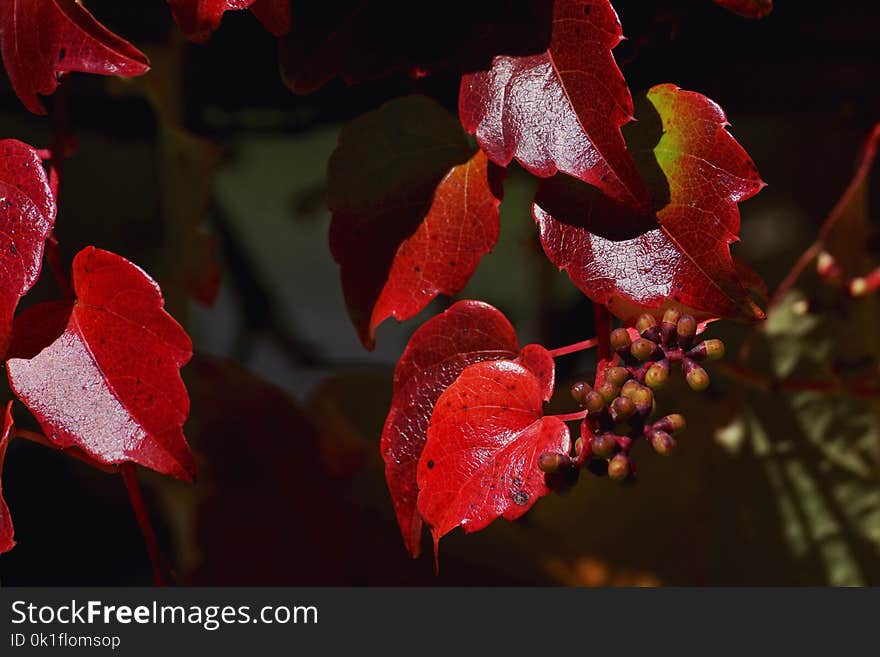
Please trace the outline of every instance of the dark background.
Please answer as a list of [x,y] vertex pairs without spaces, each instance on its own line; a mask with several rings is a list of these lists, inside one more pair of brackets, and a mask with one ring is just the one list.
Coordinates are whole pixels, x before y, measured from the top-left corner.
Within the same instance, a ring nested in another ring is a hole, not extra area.
[[[224,158],[211,181],[204,221],[219,243],[224,275],[220,297],[213,308],[199,307],[162,279],[186,253],[169,249],[174,230],[161,201],[163,156],[160,119],[137,85],[76,74],[69,81],[71,124],[80,144],[63,177],[57,232],[65,262],[89,243],[118,252],[158,276],[173,314],[189,328],[198,354],[184,372],[192,399],[192,417],[185,429],[200,462],[201,480],[193,486],[142,473],[161,541],[182,584],[770,584],[880,583],[880,501],[865,532],[849,532],[842,521],[831,537],[806,504],[795,528],[781,506],[779,490],[756,450],[725,451],[712,436],[731,416],[721,391],[702,401],[678,394],[692,424],[674,460],[645,457],[638,485],[625,489],[586,475],[568,495],[548,497],[519,523],[498,522],[477,536],[454,533],[442,541],[440,577],[434,577],[430,556],[412,562],[403,550],[385,485],[378,442],[390,398],[392,368],[412,330],[447,302],[437,302],[416,321],[380,327],[376,352],[363,351],[345,314],[336,270],[325,242],[329,218],[324,205],[326,163],[342,123],[398,95],[425,92],[454,111],[459,80],[452,74],[419,80],[396,76],[350,89],[337,80],[310,96],[294,96],[280,81],[275,40],[248,12],[228,12],[207,45],[183,44],[161,0],[91,0],[87,6],[104,24],[152,56],[154,72],[179,70],[182,84],[171,95],[186,130],[221,145]],[[664,81],[702,92],[725,107],[735,136],[751,154],[769,187],[743,206],[742,244],[734,250],[774,285],[787,270],[849,181],[859,144],[880,114],[880,12],[872,2],[846,0],[830,3],[779,0],[772,16],[758,22],[737,17],[708,1],[616,1],[627,37],[614,52],[634,93]],[[15,523],[18,546],[0,559],[3,584],[148,584],[151,569],[121,480],[40,447],[17,441],[7,455],[2,487]],[[460,296],[487,300],[505,311],[526,341],[560,345],[590,337],[590,306],[538,251],[528,204],[535,183],[514,167],[505,191],[501,241]],[[4,80],[0,84],[0,134],[44,147],[50,140],[50,122],[25,111]],[[563,382],[592,371],[589,356],[561,362]],[[42,281],[23,306],[52,296],[52,283]],[[735,326],[721,329],[734,345],[746,330]],[[184,166],[180,174],[208,180]],[[857,571],[854,581],[839,573]]]

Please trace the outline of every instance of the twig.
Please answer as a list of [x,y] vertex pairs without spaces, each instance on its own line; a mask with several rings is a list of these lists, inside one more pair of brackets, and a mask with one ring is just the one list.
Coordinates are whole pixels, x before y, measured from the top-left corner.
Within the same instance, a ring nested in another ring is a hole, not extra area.
[[562,347],[550,350],[549,351],[550,356],[555,358],[585,350],[595,347],[598,343],[597,338],[593,338]]
[[168,586],[168,580],[166,574],[165,562],[156,537],[137,478],[136,467],[132,462],[126,462],[120,465],[120,470],[132,507],[134,511],[144,539],[152,566],[155,586]]

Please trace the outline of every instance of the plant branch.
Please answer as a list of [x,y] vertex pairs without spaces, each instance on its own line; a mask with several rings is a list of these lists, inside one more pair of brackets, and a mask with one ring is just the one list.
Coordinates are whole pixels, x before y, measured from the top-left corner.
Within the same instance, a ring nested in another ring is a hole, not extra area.
[[880,385],[854,385],[848,386],[841,380],[812,380],[779,378],[771,375],[752,370],[740,364],[718,362],[713,366],[717,371],[740,383],[756,389],[772,392],[815,392],[827,394],[847,394],[856,398],[867,400],[875,400],[880,399]]
[[598,343],[596,338],[589,339],[569,345],[550,350],[549,353],[553,358],[559,357],[585,350],[595,347]]
[[586,418],[588,410],[581,411],[567,414],[561,414],[549,416],[550,417],[554,417],[564,422],[580,421]]
[[162,555],[155,532],[150,519],[137,477],[135,465],[129,461],[120,465],[120,471],[133,509],[146,545],[153,571],[154,585],[159,586],[168,586],[168,579],[166,575],[165,561]]
[[880,122],[874,126],[867,140],[856,173],[843,194],[836,203],[820,228],[817,238],[803,253],[776,289],[768,304],[767,314],[779,304],[787,292],[792,288],[804,271],[823,249],[825,241],[838,221],[844,214],[856,195],[865,184],[877,153],[878,145],[880,141]]

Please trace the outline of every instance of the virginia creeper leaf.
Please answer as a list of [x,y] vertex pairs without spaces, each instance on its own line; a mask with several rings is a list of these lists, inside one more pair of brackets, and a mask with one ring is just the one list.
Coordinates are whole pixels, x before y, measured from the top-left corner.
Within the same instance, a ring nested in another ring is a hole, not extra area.
[[0,48],[7,73],[17,95],[28,109],[37,114],[47,113],[37,95],[51,95],[57,87],[60,75],[69,72],[81,72],[105,75],[133,76],[142,75],[150,69],[146,56],[129,43],[104,27],[80,3],[70,0],[0,0]]
[[550,31],[551,3],[541,0],[421,0],[417,2],[399,2],[395,0],[337,0],[332,3],[300,2],[294,3],[290,33],[281,41],[280,56],[284,82],[296,93],[311,93],[336,77],[351,85],[398,73],[421,77],[440,71],[467,72],[488,68],[494,56],[501,54],[521,55],[539,53],[548,47]]
[[443,313],[432,318],[415,331],[395,369],[392,404],[382,434],[381,449],[386,465],[386,478],[406,548],[413,557],[419,556],[422,518],[417,509],[418,487],[416,477],[417,467],[427,436],[428,426],[436,400],[467,366],[483,361],[514,357],[518,349],[518,341],[515,331],[503,314],[492,306],[478,301],[458,301]]
[[[568,427],[557,417],[543,415],[543,405],[546,395],[545,384],[531,368],[542,360],[534,351],[529,358],[529,368],[523,363],[506,360],[477,363],[466,368],[438,399],[428,429],[428,438],[418,466],[418,510],[431,529],[436,544],[442,536],[461,525],[468,533],[482,529],[501,516],[509,520],[519,518],[541,497],[551,492],[537,462],[543,452],[570,453],[570,437]],[[552,367],[552,359],[545,349],[542,368]]]
[[479,144],[493,162],[504,167],[514,158],[532,173],[542,177],[551,176],[560,171],[595,185],[605,194],[636,209],[649,206],[649,195],[627,150],[620,128],[632,119],[633,105],[628,87],[610,51],[623,39],[619,19],[608,0],[557,0],[554,4],[552,35],[549,49],[543,53],[527,57],[495,57],[490,71],[463,76],[458,107],[461,121],[467,131],[476,135]]
[[[399,266],[405,269],[407,261],[419,259],[412,251],[424,237],[415,234],[432,208],[435,191],[444,178],[451,176],[440,196],[435,216],[430,220],[442,223],[448,210],[443,204],[458,198],[461,207],[461,189],[455,189],[474,169],[468,166],[450,174],[451,169],[471,158],[471,149],[455,118],[433,101],[424,97],[412,96],[395,100],[355,120],[343,129],[328,168],[328,200],[331,211],[330,246],[334,258],[339,265],[343,289],[349,313],[364,345],[371,349],[374,345],[373,327],[392,312],[392,304],[406,292],[395,288],[406,276],[401,270],[392,271],[398,251],[406,240],[414,238],[416,243],[406,249]],[[493,203],[484,189],[480,213],[484,225],[492,225]],[[375,314],[376,305],[392,274],[395,278],[382,308]],[[434,296],[429,286],[418,290],[425,303]],[[432,277],[439,283],[443,276],[432,264]],[[413,301],[401,311],[405,315],[421,302]],[[461,221],[474,220],[474,215],[455,214]],[[413,262],[411,275],[422,274],[414,270],[418,263]],[[476,239],[475,251],[485,247]]]
[[[591,231],[589,226],[564,222],[547,211],[556,181],[549,181],[538,194],[533,210],[546,254],[591,299],[606,306],[625,321],[645,311],[658,311],[670,303],[686,308],[701,320],[719,316],[752,320],[764,316],[739,278],[738,268],[730,255],[729,245],[738,239],[740,219],[737,203],[754,195],[764,186],[751,159],[726,129],[726,118],[720,107],[704,96],[668,84],[652,87],[647,96],[662,121],[663,135],[652,152],[669,185],[669,202],[656,213],[657,227],[629,239],[613,240]],[[754,287],[751,277],[745,283]]]
[[77,298],[64,332],[51,344],[31,359],[11,359],[6,363],[12,390],[37,418],[47,438],[61,448],[76,446],[98,461],[109,465],[129,461],[189,481],[195,475],[195,464],[181,429],[189,411],[189,399],[178,370],[191,358],[191,340],[178,323],[163,310],[163,299],[158,285],[142,270],[118,255],[89,246],[74,258],[72,281]]
[[33,148],[19,141],[9,139],[0,141],[0,231],[0,352],[5,353],[9,344],[14,312],[19,301],[38,280],[41,269],[45,241],[54,226],[56,207],[40,157]]
[[14,533],[14,529],[9,509],[2,495],[2,473],[5,456],[11,436],[13,425],[13,420],[11,412],[12,405],[12,401],[9,401],[5,409],[3,429],[0,435],[0,554],[10,551],[15,546]]
[[748,18],[764,18],[772,12],[773,6],[773,0],[712,0],[717,4],[728,9],[733,12]]
[[475,270],[481,257],[492,250],[497,241],[500,229],[499,214],[501,191],[489,178],[500,170],[492,168],[482,151],[478,151],[468,162],[453,167],[437,187],[431,206],[415,233],[400,244],[383,289],[372,311],[368,332],[372,341],[376,327],[390,316],[401,322],[414,317],[440,293],[451,296],[462,290]]
[[173,16],[183,34],[190,40],[200,43],[207,41],[213,31],[218,28],[225,12],[231,10],[241,10],[249,7],[254,14],[273,35],[280,36],[286,33],[290,28],[290,0],[168,0]]

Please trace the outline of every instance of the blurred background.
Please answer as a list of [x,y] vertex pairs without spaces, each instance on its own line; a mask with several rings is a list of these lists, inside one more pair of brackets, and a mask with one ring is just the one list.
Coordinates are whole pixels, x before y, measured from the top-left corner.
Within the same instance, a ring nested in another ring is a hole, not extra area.
[[[450,303],[442,298],[409,323],[381,325],[375,352],[364,351],[346,314],[336,267],[327,247],[326,164],[344,122],[401,94],[426,93],[455,111],[457,77],[392,77],[350,89],[337,80],[309,96],[292,95],[279,78],[276,41],[249,12],[228,12],[209,43],[186,44],[160,0],[89,0],[87,6],[100,21],[150,55],[154,69],[143,79],[124,82],[74,74],[66,84],[76,152],[65,164],[56,232],[64,262],[90,243],[117,252],[142,266],[162,283],[170,312],[191,332],[197,354],[183,372],[193,402],[185,431],[201,467],[194,486],[142,471],[149,508],[178,583],[198,585],[480,585],[823,585],[880,584],[880,418],[877,401],[750,390],[718,373],[706,397],[673,386],[658,398],[663,410],[684,412],[690,425],[670,459],[639,453],[639,482],[626,488],[585,474],[570,492],[546,498],[517,523],[499,521],[475,536],[453,531],[441,544],[439,575],[435,576],[427,540],[422,559],[412,561],[403,549],[385,482],[378,441],[390,401],[393,367],[414,328]],[[634,94],[662,81],[704,93],[726,109],[733,134],[754,159],[768,187],[742,206],[742,241],[733,251],[760,272],[772,289],[815,235],[818,227],[851,178],[861,142],[880,116],[880,9],[864,1],[812,2],[778,0],[773,14],[761,21],[744,20],[706,0],[615,1],[628,39],[614,51]],[[14,520],[18,546],[0,558],[0,580],[7,585],[147,585],[151,568],[120,477],[108,475],[45,448],[16,441],[7,454],[2,487]],[[588,338],[592,331],[590,303],[543,257],[529,209],[535,182],[514,165],[505,187],[501,239],[460,296],[493,303],[511,319],[523,341],[557,346]],[[781,314],[751,364],[775,371],[841,341],[839,326]],[[4,77],[0,82],[0,135],[48,147],[51,122],[23,109]],[[211,307],[189,299],[193,270],[214,247],[221,272],[220,293]],[[870,358],[880,316],[871,305],[856,317],[834,312],[836,322],[858,323]],[[561,359],[559,389],[594,370],[590,355]],[[751,329],[725,322],[712,326],[732,355]],[[53,297],[52,277],[46,275],[22,307]],[[878,219],[880,181],[869,188],[873,222]],[[808,276],[800,298],[815,298]],[[878,241],[863,244],[877,261]]]

